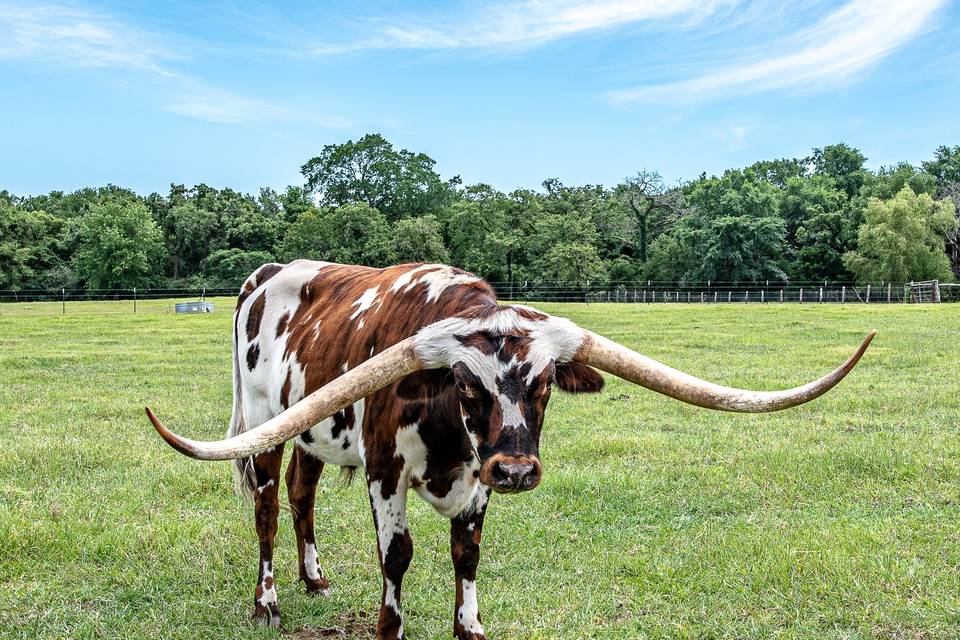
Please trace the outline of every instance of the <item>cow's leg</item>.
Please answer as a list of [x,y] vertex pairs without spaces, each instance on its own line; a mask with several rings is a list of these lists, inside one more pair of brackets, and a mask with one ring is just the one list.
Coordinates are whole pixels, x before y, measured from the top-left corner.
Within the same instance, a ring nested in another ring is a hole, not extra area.
[[484,487],[480,487],[474,503],[459,515],[451,519],[451,551],[456,581],[456,600],[454,614],[454,634],[458,640],[486,640],[479,614],[476,585],[476,572],[479,561],[482,528],[490,490]]
[[406,487],[401,484],[393,483],[393,487],[386,491],[382,480],[371,481],[368,475],[368,488],[378,539],[378,551],[383,581],[382,599],[377,628],[377,640],[394,640],[403,638],[403,625],[400,605],[402,580],[412,558],[413,550],[412,539],[408,530],[406,514]]
[[316,545],[314,526],[314,505],[317,484],[325,463],[295,445],[294,450],[285,476],[291,510],[297,542],[299,561],[299,577],[305,584],[308,595],[329,595],[328,582],[321,571]]
[[255,506],[255,523],[259,541],[260,560],[258,581],[255,593],[255,607],[253,618],[265,625],[275,627],[280,626],[280,612],[278,606],[273,567],[273,550],[276,533],[279,508],[278,494],[283,444],[255,456],[253,462],[257,487],[253,490]]

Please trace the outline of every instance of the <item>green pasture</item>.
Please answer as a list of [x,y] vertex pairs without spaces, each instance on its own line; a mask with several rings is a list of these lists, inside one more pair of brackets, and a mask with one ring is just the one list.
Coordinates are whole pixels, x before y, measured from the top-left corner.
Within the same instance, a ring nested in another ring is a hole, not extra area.
[[[874,326],[880,333],[858,368],[834,392],[806,406],[770,415],[732,415],[693,408],[613,379],[599,397],[553,395],[541,444],[545,479],[534,493],[494,497],[485,526],[479,584],[481,612],[490,639],[571,638],[699,638],[960,639],[960,306],[938,305],[540,305],[687,372],[729,385],[777,389],[806,382],[841,363]],[[180,433],[208,439],[223,436],[230,413],[230,300],[220,299],[214,315],[174,316],[171,301],[128,303],[69,303],[63,317],[57,304],[0,305],[0,637],[21,639],[270,638],[366,637],[376,618],[380,587],[372,522],[362,480],[346,487],[332,468],[323,476],[317,502],[318,548],[334,594],[327,599],[308,599],[297,582],[296,552],[288,513],[282,513],[275,563],[284,630],[259,629],[249,621],[257,570],[257,545],[251,510],[232,494],[228,463],[203,463],[183,458],[160,441],[142,414],[146,403]],[[454,588],[446,521],[414,496],[410,500],[415,556],[403,588],[408,638],[451,638]]]

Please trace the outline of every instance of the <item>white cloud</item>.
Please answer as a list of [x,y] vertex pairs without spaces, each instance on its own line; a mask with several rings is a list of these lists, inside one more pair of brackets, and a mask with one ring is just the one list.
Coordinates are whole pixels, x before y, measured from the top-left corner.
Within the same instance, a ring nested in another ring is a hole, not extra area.
[[945,0],[855,0],[830,14],[813,27],[782,43],[768,48],[779,49],[782,53],[729,65],[688,80],[610,92],[606,97],[611,103],[620,104],[635,102],[694,102],[725,94],[744,94],[778,89],[811,87],[848,77],[886,56],[928,28],[936,11],[945,4]]
[[73,66],[114,67],[145,69],[161,74],[165,73],[159,66],[162,62],[183,59],[158,45],[157,39],[138,32],[129,26],[118,22],[105,15],[60,5],[22,5],[2,4],[0,8],[0,59],[25,58],[40,59]]
[[[322,127],[337,128],[351,126],[347,120],[334,116],[301,112],[272,102],[244,97],[210,85],[177,67],[191,63],[190,57],[172,52],[165,42],[171,38],[145,32],[105,14],[64,5],[8,4],[0,1],[0,60],[33,60],[56,65],[132,70],[139,74],[138,89],[146,95],[157,95],[162,109],[179,115],[216,123],[237,123],[258,120],[294,120]],[[185,48],[183,43],[178,43],[178,51]]]
[[245,98],[228,92],[204,86],[192,86],[184,91],[180,97],[163,106],[163,109],[171,113],[215,123],[229,124],[245,122],[276,120],[292,120],[327,128],[344,128],[352,126],[351,122],[344,118],[308,113],[266,101]]
[[320,54],[367,49],[435,49],[500,47],[517,48],[539,45],[559,38],[640,22],[671,18],[684,18],[689,25],[714,12],[719,5],[736,4],[737,0],[526,0],[522,2],[489,5],[483,10],[472,14],[410,22],[383,27],[372,37],[342,45],[324,45],[313,48],[313,52]]

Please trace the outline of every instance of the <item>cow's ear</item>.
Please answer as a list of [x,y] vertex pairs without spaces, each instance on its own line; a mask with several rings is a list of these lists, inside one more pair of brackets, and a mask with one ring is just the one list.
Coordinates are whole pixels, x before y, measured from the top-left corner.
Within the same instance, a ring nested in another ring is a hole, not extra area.
[[452,371],[448,368],[441,368],[437,369],[428,369],[415,372],[402,379],[396,386],[396,395],[405,400],[422,400],[437,395],[447,386],[452,386],[453,382]]
[[601,391],[604,385],[604,379],[596,370],[579,362],[557,363],[555,369],[555,384],[563,391],[570,393],[595,393]]

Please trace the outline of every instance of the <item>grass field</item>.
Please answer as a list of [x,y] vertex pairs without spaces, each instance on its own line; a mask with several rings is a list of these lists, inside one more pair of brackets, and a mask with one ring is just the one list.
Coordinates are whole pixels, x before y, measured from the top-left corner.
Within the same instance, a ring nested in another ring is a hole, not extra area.
[[[803,383],[842,362],[873,326],[881,331],[860,365],[834,392],[805,407],[765,416],[731,415],[696,409],[612,379],[600,397],[553,396],[543,437],[544,481],[534,493],[495,497],[488,514],[479,577],[481,611],[490,638],[960,638],[960,306],[540,305],[690,373],[731,385],[776,388]],[[181,433],[206,438],[222,437],[230,412],[230,301],[220,299],[215,315],[174,316],[165,302],[143,303],[137,316],[112,304],[89,303],[62,318],[49,307],[0,305],[0,638],[276,638],[277,634],[248,622],[258,566],[252,511],[232,495],[228,464],[188,461],[161,442],[142,415],[146,403]],[[350,637],[365,637],[376,618],[380,588],[372,523],[362,481],[345,487],[330,470],[322,477],[316,512],[320,555],[334,592],[329,599],[307,599],[296,581],[296,552],[288,513],[282,513],[275,565],[285,632],[291,638],[321,637],[321,629],[346,629]],[[404,584],[406,627],[410,638],[451,638],[454,587],[446,521],[412,496],[413,563]]]

